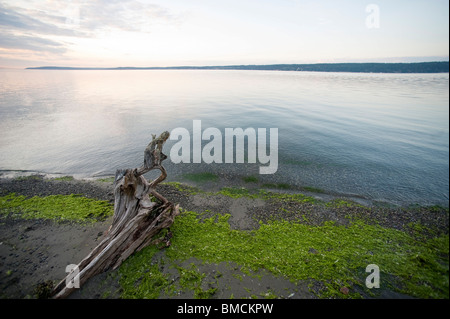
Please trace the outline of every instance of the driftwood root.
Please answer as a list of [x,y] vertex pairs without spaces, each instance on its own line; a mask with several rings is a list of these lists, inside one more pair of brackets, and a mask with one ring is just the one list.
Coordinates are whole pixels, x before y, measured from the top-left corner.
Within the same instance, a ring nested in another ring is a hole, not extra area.
[[[116,171],[114,186],[114,214],[112,224],[105,237],[73,270],[53,290],[51,294],[52,298],[64,298],[77,289],[77,285],[67,283],[79,283],[80,287],[90,278],[104,271],[117,268],[132,254],[149,245],[155,245],[160,249],[170,246],[170,240],[172,236],[170,229],[175,217],[180,213],[179,206],[173,204],[155,190],[156,186],[166,178],[167,174],[161,162],[168,157],[162,152],[162,147],[169,136],[169,132],[163,132],[157,139],[154,135],[144,152],[144,162],[141,167],[133,169],[122,169]],[[143,175],[153,169],[158,169],[161,173],[159,177],[149,183]],[[163,229],[170,230],[162,237],[158,237]]]

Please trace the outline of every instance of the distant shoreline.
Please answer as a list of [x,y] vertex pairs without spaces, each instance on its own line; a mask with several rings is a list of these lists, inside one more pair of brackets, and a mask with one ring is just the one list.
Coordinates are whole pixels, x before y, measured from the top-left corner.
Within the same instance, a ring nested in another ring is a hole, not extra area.
[[93,67],[71,67],[51,66],[31,67],[25,68],[31,70],[249,70],[272,71],[286,71],[321,72],[342,72],[365,73],[449,73],[449,61],[438,61],[436,62],[397,63],[330,63],[308,64],[282,64],[260,65],[240,65],[218,66],[183,66],[161,67],[113,67],[109,68]]

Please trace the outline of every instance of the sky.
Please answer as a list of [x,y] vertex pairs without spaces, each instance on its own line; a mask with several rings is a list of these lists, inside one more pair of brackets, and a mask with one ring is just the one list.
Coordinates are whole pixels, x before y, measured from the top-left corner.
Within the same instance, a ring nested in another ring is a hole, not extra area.
[[0,67],[70,66],[74,67],[175,66],[299,63],[448,61],[449,55],[449,0],[208,0],[28,0],[0,0]]

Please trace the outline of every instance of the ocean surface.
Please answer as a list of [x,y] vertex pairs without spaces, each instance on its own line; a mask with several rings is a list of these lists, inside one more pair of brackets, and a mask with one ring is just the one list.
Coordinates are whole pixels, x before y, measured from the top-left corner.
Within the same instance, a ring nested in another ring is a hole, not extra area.
[[[332,73],[283,71],[153,70],[4,70],[0,72],[0,174],[7,176],[11,171],[71,175],[80,178],[111,176],[119,168],[139,167],[142,163],[144,150],[153,135],[183,127],[193,136],[193,120],[201,120],[201,129],[217,128],[224,138],[225,128],[255,128],[278,128],[278,169],[275,174],[259,175],[259,167],[264,165],[257,159],[257,163],[173,163],[170,158],[164,162],[171,181],[191,173],[208,172],[242,181],[242,176],[256,176],[261,182],[313,187],[326,192],[354,196],[397,204],[448,205],[449,199],[449,74],[400,74]],[[177,141],[169,140],[163,148],[168,155]]]

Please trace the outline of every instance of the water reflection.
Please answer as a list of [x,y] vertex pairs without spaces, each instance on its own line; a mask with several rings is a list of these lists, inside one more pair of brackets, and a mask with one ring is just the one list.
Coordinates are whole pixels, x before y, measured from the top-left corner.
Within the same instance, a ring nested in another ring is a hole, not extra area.
[[[178,71],[174,70],[148,71],[73,71],[1,70],[0,85],[0,169],[32,170],[89,176],[96,174],[113,174],[117,167],[134,167],[141,164],[143,150],[153,134],[183,126],[192,132],[192,120],[201,120],[204,128],[215,127],[223,131],[227,127],[279,128],[279,171],[270,179],[286,183],[319,187],[327,190],[359,194],[373,198],[413,201],[448,202],[448,101],[448,74],[372,74],[254,71]],[[205,170],[240,175],[250,174],[257,168],[250,166],[196,165],[184,166],[169,164],[174,175]],[[167,142],[167,150],[174,143]]]

